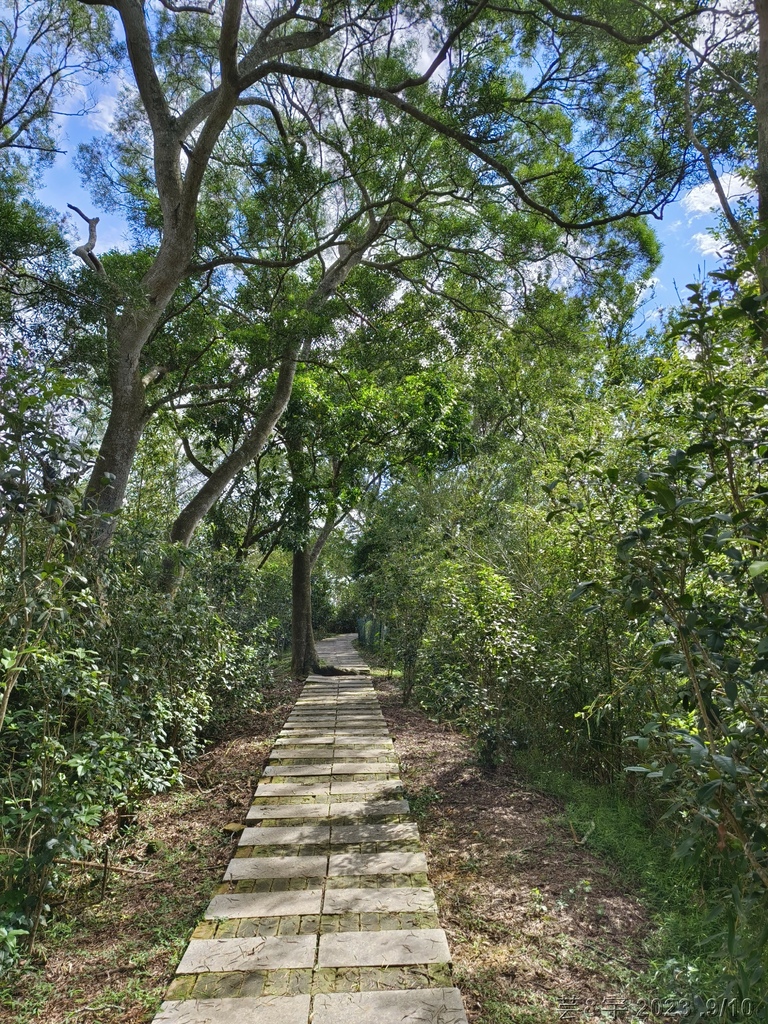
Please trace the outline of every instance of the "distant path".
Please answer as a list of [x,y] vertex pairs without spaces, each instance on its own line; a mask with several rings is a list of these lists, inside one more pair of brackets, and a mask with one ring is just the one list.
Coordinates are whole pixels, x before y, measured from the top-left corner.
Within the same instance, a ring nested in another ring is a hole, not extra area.
[[316,642],[317,654],[322,664],[349,671],[355,670],[364,674],[368,672],[369,667],[352,643],[357,637],[357,633],[340,635]]
[[[186,950],[153,1024],[467,1024],[460,993],[452,985],[449,949],[439,922],[415,823],[410,821],[392,743],[369,676],[310,676],[274,747],[246,820],[237,851]],[[321,660],[347,672],[368,668],[352,645],[355,633],[319,642],[317,646]]]

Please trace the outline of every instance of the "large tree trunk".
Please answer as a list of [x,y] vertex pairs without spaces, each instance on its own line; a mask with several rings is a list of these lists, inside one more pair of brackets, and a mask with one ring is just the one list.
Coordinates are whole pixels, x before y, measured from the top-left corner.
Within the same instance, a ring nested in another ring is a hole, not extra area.
[[115,514],[123,504],[131,469],[146,421],[143,388],[124,393],[114,394],[108,423],[86,491],[85,505],[88,510],[103,514],[88,531],[89,542],[97,549],[107,548],[111,540],[116,526]]
[[[108,280],[99,262],[95,261],[99,275],[107,282],[115,307],[108,315],[107,334],[111,404],[107,425],[85,494],[85,507],[105,515],[88,536],[95,548],[106,548],[111,541],[116,525],[115,514],[122,508],[132,467],[142,434],[151,417],[146,401],[146,389],[157,374],[142,377],[140,362],[143,349],[162,320],[176,290],[183,279],[194,247],[194,235],[186,228],[167,234],[152,266],[143,279],[142,285],[146,298],[144,306],[133,305]],[[113,311],[120,306],[125,308],[120,314]]]
[[[316,649],[312,622],[311,579],[313,569],[326,543],[336,527],[343,518],[336,519],[330,512],[313,543],[305,545],[301,550],[294,552],[292,566],[292,674],[294,678],[305,678],[310,672],[319,670],[319,661]],[[309,504],[307,500],[307,517],[309,514]]]
[[89,531],[89,540],[93,546],[100,549],[109,546],[116,524],[115,514],[122,507],[132,466],[141,437],[149,418],[146,402],[146,388],[140,372],[140,356],[145,343],[165,309],[167,302],[149,316],[140,317],[124,315],[108,326],[107,340],[110,361],[109,374],[112,400],[107,425],[86,490],[84,502],[87,509],[102,513],[104,517]]
[[291,670],[293,678],[302,679],[320,667],[315,645],[312,621],[311,578],[311,552],[309,544],[293,553],[292,574],[292,659]]

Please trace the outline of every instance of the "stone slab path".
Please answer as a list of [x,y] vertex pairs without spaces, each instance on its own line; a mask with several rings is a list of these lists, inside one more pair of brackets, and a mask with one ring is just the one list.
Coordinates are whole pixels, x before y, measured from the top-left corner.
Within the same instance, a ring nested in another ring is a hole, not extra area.
[[186,949],[154,1024],[467,1024],[460,992],[452,985],[450,951],[439,922],[415,823],[409,820],[393,746],[365,665],[352,645],[352,634],[318,643],[320,659],[344,670],[341,676],[310,676],[274,747],[257,789],[233,860]]

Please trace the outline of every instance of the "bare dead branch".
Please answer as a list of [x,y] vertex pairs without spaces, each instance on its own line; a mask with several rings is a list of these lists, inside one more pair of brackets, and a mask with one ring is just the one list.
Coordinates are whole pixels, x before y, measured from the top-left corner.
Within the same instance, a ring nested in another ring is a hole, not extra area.
[[156,365],[146,374],[142,378],[142,384],[146,389],[155,383],[168,374],[168,367]]
[[97,228],[100,218],[98,217],[90,218],[77,207],[71,204],[67,204],[68,208],[77,213],[89,226],[89,234],[88,241],[74,249],[73,253],[83,260],[87,267],[95,272],[102,277],[106,277],[106,273],[100,260],[93,252],[97,239]]
[[[110,862],[107,870],[142,877],[148,880],[153,880],[157,877],[156,874],[137,869],[111,863]],[[57,858],[55,862],[72,866],[79,866],[101,870],[104,870],[105,866],[103,862],[91,861],[69,858]]]

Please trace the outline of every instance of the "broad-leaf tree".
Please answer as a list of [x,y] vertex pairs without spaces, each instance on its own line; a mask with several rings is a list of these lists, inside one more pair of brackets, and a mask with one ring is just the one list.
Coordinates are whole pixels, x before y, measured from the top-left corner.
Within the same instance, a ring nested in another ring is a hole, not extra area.
[[[512,215],[534,214],[559,232],[561,248],[588,268],[602,249],[633,249],[632,234],[615,227],[657,211],[678,187],[685,169],[687,147],[655,81],[653,58],[637,63],[638,52],[653,53],[668,27],[631,4],[612,13],[613,34],[598,20],[536,3],[518,10],[483,2],[462,8],[279,4],[246,7],[238,0],[208,7],[110,2],[124,31],[133,84],[124,91],[122,127],[108,144],[118,147],[118,166],[131,169],[118,180],[127,204],[144,218],[143,254],[127,282],[111,276],[108,264],[96,255],[96,218],[89,218],[89,237],[79,250],[103,302],[111,403],[101,448],[88,488],[88,500],[105,514],[120,508],[137,443],[151,413],[150,390],[157,377],[145,353],[183,282],[222,266],[296,267],[314,251],[328,254],[326,271],[316,282],[320,297],[331,294],[367,248],[365,221],[346,246],[347,225],[326,219],[311,246],[275,256],[272,239],[244,237],[240,215],[217,204],[223,171],[239,146],[255,158],[246,173],[256,200],[263,187],[260,174],[277,148],[296,159],[298,181],[307,169],[301,158],[308,123],[323,123],[326,105],[335,103],[341,115],[339,144],[352,151],[360,136],[342,133],[343,118],[365,103],[369,123],[380,125],[390,141],[416,124],[442,143],[446,160],[457,159],[457,193],[464,202],[469,169],[476,187],[491,191]],[[288,392],[288,363],[273,393],[273,418],[277,418]],[[686,27],[692,10],[673,7],[668,14],[673,25]],[[282,349],[289,364],[302,344],[294,334]],[[96,173],[96,152],[84,158]],[[107,522],[99,539],[107,543],[111,530]],[[287,105],[297,117],[282,116]]]

